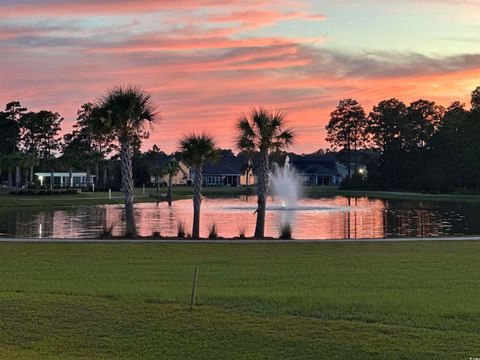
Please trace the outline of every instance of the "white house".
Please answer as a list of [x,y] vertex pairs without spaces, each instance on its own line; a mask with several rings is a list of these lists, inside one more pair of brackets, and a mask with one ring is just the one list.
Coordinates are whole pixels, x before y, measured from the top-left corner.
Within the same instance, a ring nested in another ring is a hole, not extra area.
[[[72,178],[70,179],[70,172],[54,172],[54,185],[61,187],[82,187],[86,186],[86,179],[87,175],[86,172],[72,172]],[[34,174],[38,179],[40,186],[50,186],[51,172],[38,172]],[[92,184],[95,183],[95,175],[91,175],[91,180]]]

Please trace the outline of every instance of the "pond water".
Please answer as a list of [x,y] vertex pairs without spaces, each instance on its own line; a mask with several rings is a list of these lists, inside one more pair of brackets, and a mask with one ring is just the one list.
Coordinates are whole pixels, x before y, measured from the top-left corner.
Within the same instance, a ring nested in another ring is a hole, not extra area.
[[[449,235],[480,235],[480,205],[466,203],[438,203],[342,197],[304,199],[299,202],[299,210],[288,213],[293,218],[293,238],[298,239],[349,239],[403,237],[431,237]],[[47,237],[64,238],[94,238],[99,236],[105,227],[113,226],[113,235],[121,235],[124,230],[124,211],[122,205],[105,205],[101,206],[82,206],[60,209],[13,208],[0,210],[0,236],[39,238]],[[207,237],[210,226],[215,223],[218,229],[218,234],[223,237],[237,237],[241,229],[245,229],[246,236],[252,236],[254,232],[256,199],[254,196],[243,196],[236,198],[205,198],[202,204],[201,235]],[[162,236],[176,236],[178,222],[185,222],[186,232],[191,232],[192,212],[192,200],[175,201],[171,208],[165,203],[149,203],[137,204],[135,211],[139,235],[150,236],[154,232],[160,232]],[[269,199],[269,208],[266,221],[266,236],[278,237],[280,218],[286,214],[279,204]]]

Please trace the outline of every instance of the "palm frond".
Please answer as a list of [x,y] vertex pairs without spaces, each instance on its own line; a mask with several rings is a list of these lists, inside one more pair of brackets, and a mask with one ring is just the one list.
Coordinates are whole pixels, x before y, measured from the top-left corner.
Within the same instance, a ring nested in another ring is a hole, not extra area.
[[274,130],[281,129],[285,126],[285,121],[287,114],[286,112],[282,111],[277,111],[276,113],[272,114],[271,115],[271,125]]
[[254,129],[248,118],[247,118],[245,114],[241,114],[237,116],[237,121],[236,125],[238,134],[235,140],[235,146],[238,150],[243,151],[253,152],[255,149],[255,142],[256,134]]
[[126,133],[143,129],[147,124],[152,125],[158,121],[160,117],[156,107],[151,100],[151,95],[141,88],[133,86],[115,86],[110,89],[101,97],[96,102],[94,108],[96,115],[94,118],[101,119],[100,124],[105,130],[108,129],[111,131],[122,131]]
[[280,134],[275,137],[276,141],[282,143],[283,147],[287,148],[293,145],[294,141],[295,133],[293,129],[294,128],[288,128],[283,130]]
[[286,128],[286,119],[287,113],[283,111],[271,112],[262,107],[257,108],[253,108],[248,115],[242,114],[238,115],[236,125],[238,134],[235,140],[236,148],[240,150],[252,152],[257,150],[263,152],[277,151],[285,149],[293,144],[294,132],[292,128]]
[[183,158],[186,161],[192,166],[201,166],[205,161],[209,161],[214,160],[217,156],[217,144],[215,138],[205,133],[197,134],[191,133],[181,138],[179,142],[179,148]]

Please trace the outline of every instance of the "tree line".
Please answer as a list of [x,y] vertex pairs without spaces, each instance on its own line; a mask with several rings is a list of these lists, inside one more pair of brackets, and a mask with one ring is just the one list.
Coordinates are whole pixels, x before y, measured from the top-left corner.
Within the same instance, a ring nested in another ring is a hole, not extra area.
[[[61,126],[64,120],[57,112],[43,110],[36,112],[30,111],[18,101],[13,101],[6,104],[4,111],[0,111],[0,181],[11,189],[32,188],[40,187],[34,178],[34,170],[40,170],[51,172],[60,171],[72,173],[76,170],[86,171],[86,181],[84,185],[86,189],[92,189],[93,184],[99,188],[121,188],[120,155],[118,137],[114,131],[101,131],[92,119],[99,114],[94,114],[96,110],[94,103],[86,103],[78,110],[76,122],[71,132],[61,135]],[[132,155],[140,170],[145,168],[157,159],[168,156],[156,147],[144,154],[140,149],[142,140],[149,137],[148,129],[134,131],[129,130]],[[150,173],[139,171],[138,178],[140,184],[149,181]],[[53,189],[57,184],[49,180],[49,187]],[[92,174],[96,174],[95,185],[92,178]]]
[[[111,88],[93,103],[84,104],[78,112],[77,121],[71,133],[60,136],[61,125],[63,118],[57,113],[49,111],[30,112],[17,101],[6,104],[5,111],[0,112],[0,155],[1,175],[7,172],[9,186],[15,183],[17,191],[20,185],[33,186],[33,169],[38,166],[49,169],[51,173],[50,186],[53,190],[53,175],[57,167],[69,169],[71,180],[74,167],[82,167],[87,169],[87,189],[90,183],[92,167],[98,179],[101,165],[106,174],[111,161],[115,161],[119,169],[119,176],[125,203],[126,236],[133,237],[137,235],[134,212],[134,177],[142,173],[142,166],[137,166],[134,174],[133,168],[136,158],[151,163],[144,167],[146,171],[157,176],[166,172],[169,176],[169,183],[178,169],[174,162],[169,162],[165,170],[159,169],[155,163],[166,154],[162,152],[156,146],[150,151],[140,154],[141,141],[149,136],[148,126],[157,122],[159,116],[149,94],[140,88],[128,86]],[[294,136],[293,130],[286,125],[286,114],[281,112],[274,113],[258,107],[247,114],[240,114],[236,120],[237,128],[236,149],[255,163],[253,170],[257,179],[258,207],[256,213],[257,220],[254,237],[264,238],[265,217],[271,156],[286,151],[293,142]],[[202,170],[205,163],[218,157],[222,152],[213,136],[205,133],[190,133],[179,139],[177,156],[188,163],[193,173],[194,194],[193,201],[194,218],[191,237],[200,238],[200,212],[202,200]],[[28,168],[28,174],[22,184],[21,172]],[[108,178],[105,174],[102,178],[106,185]],[[15,182],[11,177],[15,169]]]
[[[356,100],[349,98],[341,100],[336,108],[331,114],[327,128],[327,139],[333,150],[337,150],[341,158],[349,171],[349,175],[344,182],[344,187],[355,188],[403,190],[437,192],[474,192],[480,190],[480,86],[471,93],[470,107],[456,100],[446,108],[432,101],[421,99],[413,102],[407,106],[404,102],[394,98],[381,101],[367,114],[361,105]],[[360,156],[366,165],[366,171],[359,172],[358,166]]]
[[[353,99],[343,99],[332,113],[327,128],[327,139],[343,158],[350,172],[344,185],[388,189],[448,191],[460,189],[475,190],[480,189],[480,158],[477,140],[480,129],[480,87],[472,92],[470,109],[458,101],[451,104],[447,109],[428,100],[417,100],[408,106],[396,99],[381,101],[367,116],[361,105]],[[134,173],[135,157],[154,163],[165,154],[155,147],[142,155],[140,151],[142,140],[149,137],[148,125],[154,124],[159,117],[149,93],[135,87],[114,87],[94,102],[83,105],[77,115],[77,121],[71,133],[60,136],[62,117],[57,113],[49,111],[30,112],[17,101],[9,103],[0,114],[0,161],[2,173],[7,173],[9,184],[13,183],[13,169],[17,190],[22,181],[22,169],[26,186],[33,181],[33,169],[37,166],[47,167],[53,173],[57,167],[68,167],[71,174],[75,166],[87,168],[87,182],[93,168],[98,180],[101,166],[107,174],[109,164],[116,163],[121,190],[124,194],[126,215],[126,236],[136,236],[133,190],[136,176],[142,173],[140,165]],[[272,159],[284,153],[293,143],[296,133],[286,124],[286,114],[282,112],[271,112],[261,108],[254,108],[251,112],[238,115],[235,148],[252,160],[258,196],[257,218],[254,238],[263,238],[270,166]],[[194,189],[192,237],[199,238],[203,164],[218,156],[220,150],[214,137],[204,133],[192,133],[180,138],[178,146],[178,157],[188,162],[193,172]],[[367,173],[358,171],[359,154],[367,163]],[[146,170],[155,172],[155,166],[146,165]],[[108,176],[103,175],[103,181],[108,181]]]

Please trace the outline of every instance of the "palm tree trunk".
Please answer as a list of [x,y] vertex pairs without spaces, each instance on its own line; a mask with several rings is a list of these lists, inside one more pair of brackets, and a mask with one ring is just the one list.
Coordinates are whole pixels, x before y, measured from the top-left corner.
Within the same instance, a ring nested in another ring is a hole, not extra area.
[[168,182],[168,192],[167,197],[168,205],[171,206],[172,204],[173,197],[172,190],[173,181],[173,177],[170,173],[169,175]]
[[95,186],[98,186],[99,180],[99,163],[97,160],[95,163],[95,182],[94,180]]
[[53,190],[54,188],[54,168],[51,169],[50,180],[50,190]]
[[123,140],[121,143],[121,149],[120,153],[121,161],[122,185],[122,190],[124,193],[125,203],[126,225],[126,233],[127,237],[133,237],[137,236],[134,214],[133,196],[134,188],[133,182],[132,159],[131,149],[127,140]]
[[14,186],[13,185],[12,170],[10,169],[8,169],[8,186],[10,189]]
[[265,221],[266,211],[266,198],[268,190],[268,178],[269,166],[268,155],[266,152],[262,154],[261,159],[259,166],[259,171],[257,183],[257,194],[258,198],[257,203],[257,215],[255,232],[254,237],[257,238],[264,238]]
[[17,163],[15,171],[15,187],[17,192],[18,192],[20,188],[21,179],[20,168],[20,167]]
[[90,191],[91,187],[91,169],[89,164],[86,170],[86,187],[87,191]]
[[103,186],[105,190],[107,187],[107,178],[108,180],[107,175],[108,177],[107,172],[107,165],[104,161],[103,166]]
[[347,160],[348,178],[350,181],[351,175],[351,154],[350,145],[348,144],[346,149],[347,153]]
[[74,167],[70,166],[69,171],[69,179],[68,188],[72,188],[73,182],[73,168]]
[[354,167],[355,175],[357,175],[358,169],[358,161],[357,148],[355,143],[354,145]]
[[203,178],[202,171],[202,167],[201,165],[195,168],[194,189],[194,197],[193,201],[194,209],[194,217],[193,222],[192,237],[197,240],[200,236],[200,211],[202,199],[201,193],[202,189],[202,184]]

